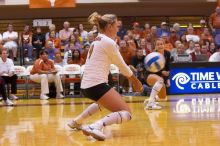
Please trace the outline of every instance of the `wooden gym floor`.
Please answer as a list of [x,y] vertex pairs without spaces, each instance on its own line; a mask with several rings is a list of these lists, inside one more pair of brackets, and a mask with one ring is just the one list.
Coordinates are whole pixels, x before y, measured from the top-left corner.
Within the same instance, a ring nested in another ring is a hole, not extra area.
[[[210,95],[192,95],[170,96],[168,102],[161,102],[165,109],[158,111],[153,110],[145,112],[143,104],[145,97],[125,97],[125,98],[133,112],[133,117],[132,121],[119,125],[114,125],[106,127],[104,131],[108,138],[104,141],[96,141],[90,137],[84,136],[81,131],[75,131],[70,129],[67,124],[71,119],[77,115],[91,103],[91,100],[83,98],[52,99],[48,101],[44,101],[37,99],[21,100],[15,101],[16,105],[13,107],[9,107],[3,106],[0,102],[0,146],[220,146],[220,100],[218,100],[219,94],[214,94]],[[104,110],[87,119],[86,123],[90,123],[106,115],[108,111]],[[210,102],[209,98],[212,98]],[[190,100],[194,99],[193,102]],[[184,99],[184,101],[179,99]]]

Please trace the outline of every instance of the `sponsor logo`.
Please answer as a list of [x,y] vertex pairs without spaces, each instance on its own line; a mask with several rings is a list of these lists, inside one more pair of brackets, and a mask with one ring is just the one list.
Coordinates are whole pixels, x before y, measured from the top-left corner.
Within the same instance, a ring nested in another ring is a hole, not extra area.
[[175,83],[177,87],[181,90],[184,90],[184,87],[182,85],[186,84],[190,81],[190,77],[185,73],[179,73],[177,74],[171,79],[176,81],[175,82]]

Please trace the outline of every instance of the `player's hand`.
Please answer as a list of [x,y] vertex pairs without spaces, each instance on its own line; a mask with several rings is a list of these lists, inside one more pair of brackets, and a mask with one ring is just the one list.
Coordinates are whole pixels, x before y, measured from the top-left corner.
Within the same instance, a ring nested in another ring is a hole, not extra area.
[[141,82],[133,75],[128,79],[131,81],[135,92],[143,92],[144,89]]

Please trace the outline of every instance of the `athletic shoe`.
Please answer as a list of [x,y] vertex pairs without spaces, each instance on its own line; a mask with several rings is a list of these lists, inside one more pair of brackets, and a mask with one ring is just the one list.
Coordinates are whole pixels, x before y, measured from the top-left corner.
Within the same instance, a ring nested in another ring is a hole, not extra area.
[[10,94],[10,98],[14,100],[17,100],[18,98],[16,95],[12,94]]
[[[144,106],[146,107],[149,101],[149,97],[148,99],[145,99],[144,102]],[[158,105],[159,105],[159,102],[155,102],[157,101],[153,102]]]
[[86,125],[82,127],[82,131],[84,135],[89,136],[91,136],[96,139],[100,141],[104,141],[106,138],[105,134],[100,130],[98,129],[93,128],[88,125]]
[[145,110],[158,110],[162,109],[162,106],[161,106],[155,102],[148,102],[145,107]]
[[12,101],[8,99],[4,101],[5,103],[5,105],[9,106],[13,106],[14,105]]
[[57,93],[56,98],[62,99],[63,97],[64,99],[64,95],[60,94],[62,93]]
[[77,123],[75,123],[77,122],[73,120],[67,124],[70,128],[78,130],[82,130],[82,125]]
[[40,99],[45,100],[49,99],[49,97],[47,95],[43,94],[41,94],[40,97]]

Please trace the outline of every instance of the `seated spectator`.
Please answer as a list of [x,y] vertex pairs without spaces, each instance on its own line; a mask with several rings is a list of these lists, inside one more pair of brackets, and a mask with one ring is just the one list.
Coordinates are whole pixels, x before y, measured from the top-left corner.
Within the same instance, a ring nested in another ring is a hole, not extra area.
[[185,51],[184,45],[180,43],[179,45],[178,43],[176,50],[177,48],[177,52],[173,57],[173,61],[176,62],[191,62],[192,60],[192,59],[191,55],[187,54]]
[[[201,47],[199,43],[197,41],[194,45],[194,50],[193,48],[194,51],[189,54],[192,56],[192,61],[196,61],[197,60],[196,56],[201,54]],[[188,54],[187,51],[186,53]]]
[[65,64],[62,58],[61,53],[59,50],[56,50],[55,54],[54,63],[56,65],[64,66]]
[[118,24],[119,30],[117,33],[117,37],[118,36],[121,38],[119,39],[123,39],[124,35],[126,35],[127,31],[127,29],[123,26],[123,22],[120,20],[118,20]]
[[59,74],[58,74],[56,69],[55,69],[53,61],[48,59],[48,54],[46,51],[42,50],[40,53],[40,58],[35,61],[34,64],[34,65],[30,73],[31,74],[30,77],[31,80],[38,83],[41,83],[41,92],[40,99],[45,100],[49,99],[50,98],[46,95],[49,94],[49,87],[48,83],[53,82],[55,83],[56,91],[57,94],[56,95],[57,98],[64,98],[64,96],[60,93],[64,91],[63,90],[61,79]]
[[[127,65],[130,65],[131,63],[132,57],[135,56],[136,50],[132,47],[130,47],[129,43],[125,43],[127,42],[123,40],[121,40],[119,44],[120,49],[119,47],[119,49],[120,53],[124,60]],[[129,82],[127,78],[121,74],[120,73],[119,81],[119,85],[126,91],[124,92],[128,92],[129,90]],[[131,88],[130,91],[131,93]]]
[[65,51],[69,50],[68,49],[69,44],[74,44],[75,49],[77,49],[81,51],[82,50],[81,47],[80,41],[78,37],[77,39],[75,34],[71,34],[69,38],[69,42],[65,47]]
[[68,47],[68,50],[65,52],[64,57],[64,64],[67,64],[68,63],[68,59],[69,61],[72,57],[72,53],[74,49],[75,50],[76,49],[74,44],[72,43],[70,43]]
[[64,46],[68,44],[69,42],[70,35],[73,33],[71,29],[70,28],[70,23],[67,21],[66,20],[63,24],[63,29],[59,31],[59,37],[61,41],[61,45]]
[[34,34],[33,33],[32,43],[33,47],[36,49],[36,58],[39,58],[39,54],[41,50],[42,50],[45,45],[45,35],[42,33],[41,28],[42,27],[36,27],[36,30]]
[[90,44],[95,40],[94,33],[95,32],[91,31],[88,33],[87,42]]
[[59,34],[60,33],[56,32],[56,26],[54,24],[50,24],[49,27],[49,33],[48,31],[45,35],[45,40],[48,40],[50,37],[50,32],[53,32],[51,31],[55,32],[55,38],[59,38]]
[[174,45],[174,47],[171,52],[171,57],[174,57],[177,53],[177,47],[180,43],[181,44],[184,46],[184,50],[186,50],[185,47],[181,42],[182,41],[177,40]]
[[180,39],[181,43],[184,45],[185,49],[188,49],[189,48],[189,44],[186,39],[186,35],[182,35]]
[[150,24],[149,23],[145,23],[144,28],[144,30],[142,32],[141,38],[145,38],[147,34],[150,34],[151,32]]
[[156,40],[159,36],[157,34],[157,27],[156,26],[152,26],[151,29],[151,34],[152,42],[155,42]]
[[206,23],[207,22],[203,19],[201,19],[200,22],[200,27],[195,30],[196,31],[195,34],[200,36],[204,31],[205,28],[207,28]]
[[195,43],[193,41],[189,41],[189,47],[186,51],[187,54],[190,54],[194,52],[195,50]]
[[151,33],[149,34],[147,34],[145,38],[146,48],[146,54],[150,54],[149,53],[153,52],[153,51],[155,47],[154,48],[154,43],[153,38]]
[[144,63],[145,55],[143,54],[143,50],[138,48],[136,51],[136,55],[132,58],[132,61],[130,67],[131,69],[136,75],[139,80],[143,85],[144,86],[146,87],[147,86],[146,81],[146,72],[147,74]]
[[[150,46],[150,44],[148,43],[148,47],[149,47],[149,49],[147,48],[146,41],[145,39],[140,39],[140,43],[139,43],[139,49],[142,49],[143,50],[144,55],[146,55],[152,52],[152,48],[151,48],[152,46]],[[147,35],[150,35],[150,34],[147,34]],[[134,50],[134,52],[137,50]],[[133,53],[135,55],[135,53]],[[153,45],[151,44],[151,45]]]
[[163,34],[166,34],[168,37],[170,34],[170,33],[168,25],[166,22],[162,22],[161,25],[161,27],[157,29],[157,35],[158,37],[162,37]]
[[211,42],[209,46],[209,52],[212,54],[216,52],[217,50],[216,46],[214,42]]
[[212,36],[209,32],[208,28],[204,28],[203,31],[200,36],[200,43],[202,44],[206,44],[206,42],[210,43],[214,41],[214,40]]
[[12,60],[13,59],[6,58],[8,57],[7,50],[3,49],[1,52],[0,63],[0,75],[2,79],[3,77],[4,82],[7,84],[11,84],[11,91],[10,98],[14,99],[18,99],[19,98],[15,95],[17,92],[17,86],[16,79],[17,81],[17,76],[18,75],[14,74],[14,64]]
[[46,46],[45,51],[49,52],[48,53],[48,59],[49,59],[53,60],[55,56],[55,52],[59,49],[54,48],[53,42],[49,41],[47,43],[47,48]]
[[198,42],[200,41],[200,39],[198,35],[195,35],[194,28],[191,26],[190,25],[187,29],[187,30],[186,34],[187,32],[186,38],[187,42],[191,41]]
[[84,64],[87,58],[87,55],[90,48],[90,44],[89,43],[85,43],[83,48],[81,52],[82,57],[84,60]]
[[55,37],[55,31],[51,31],[49,34],[49,39],[47,39],[45,44],[45,48],[48,48],[48,43],[49,41],[53,43],[54,48],[59,49],[61,48],[61,40],[60,39]]
[[25,24],[24,29],[20,34],[20,41],[19,41],[22,46],[24,51],[27,51],[28,55],[27,53],[26,61],[32,61],[33,57],[33,50],[32,41],[32,37],[33,33],[31,32],[30,27],[29,25],[26,25]]
[[[133,39],[133,34],[130,32],[131,33],[129,37],[129,35],[125,35],[123,40],[129,45],[129,47],[133,49],[134,50],[136,50],[136,44],[134,40]],[[129,31],[128,30],[128,32],[129,32]]]
[[180,24],[178,23],[174,23],[173,25],[173,29],[178,37],[180,37],[185,33],[185,29],[181,29],[180,26]]
[[81,56],[81,54],[79,50],[75,49],[72,51],[72,58],[68,60],[68,64],[74,64],[83,65],[84,61],[84,60]]
[[163,33],[165,34],[161,34],[163,35],[161,36],[165,43],[165,47],[164,45],[166,51],[167,51],[171,52],[173,48],[173,46],[169,41],[169,35],[168,37],[167,33]]
[[17,43],[18,37],[18,33],[14,31],[13,30],[13,26],[12,24],[8,24],[8,28],[6,29],[9,31],[4,32],[3,35],[3,40],[4,44],[3,47],[7,49],[9,51],[11,50],[13,55],[14,61],[17,61],[17,50],[18,46]]
[[80,37],[82,37],[84,43],[85,42],[86,42],[88,34],[88,32],[84,30],[84,28],[83,24],[79,24],[78,27]]
[[142,32],[140,26],[138,22],[134,22],[133,24],[133,28],[131,32],[132,32],[134,40],[139,40],[142,35]]
[[6,93],[5,83],[4,79],[0,76],[0,94],[1,94],[4,101],[5,105],[10,106],[14,105],[13,104],[13,102],[10,102],[12,101],[8,99]]
[[171,46],[175,46],[175,42],[178,40],[180,40],[180,36],[178,35],[177,34],[173,28],[170,29],[170,33],[169,42],[173,45]]
[[204,44],[204,45],[201,46],[201,51],[200,49],[201,54],[204,54],[208,56],[208,58],[212,55],[209,51],[208,46]]

